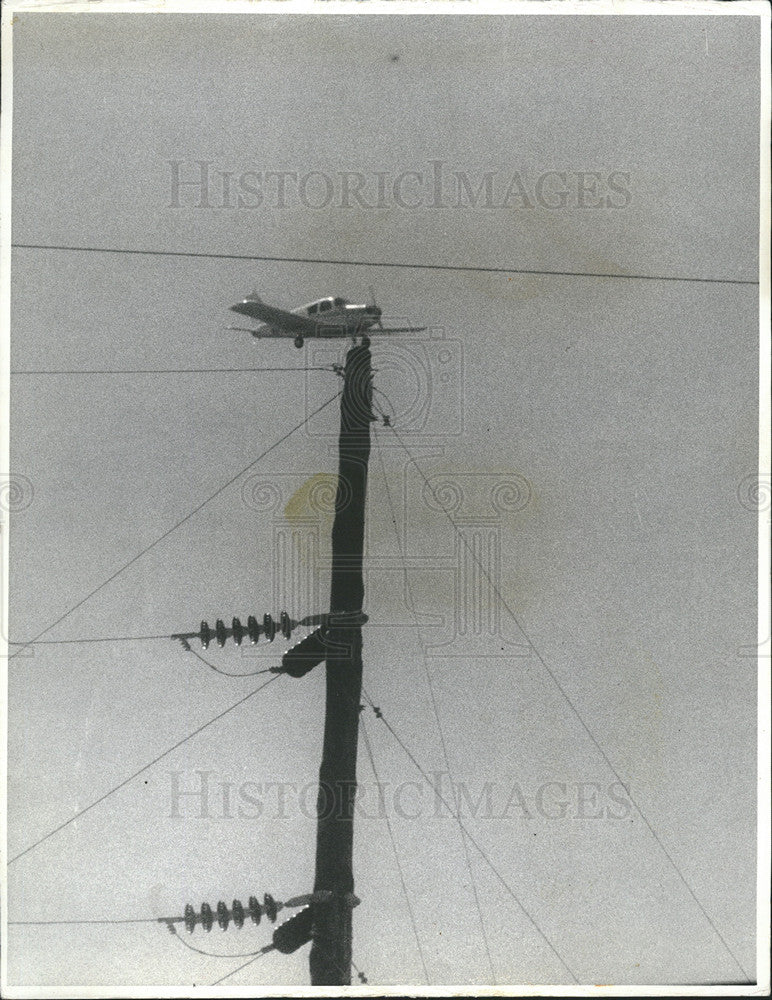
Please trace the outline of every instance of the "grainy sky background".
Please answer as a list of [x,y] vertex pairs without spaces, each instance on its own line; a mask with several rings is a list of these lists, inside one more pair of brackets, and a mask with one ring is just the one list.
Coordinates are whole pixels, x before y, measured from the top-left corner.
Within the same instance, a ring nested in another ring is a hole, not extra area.
[[[389,813],[430,983],[572,983],[583,983],[735,982],[754,972],[756,704],[755,647],[756,517],[737,497],[757,462],[757,287],[745,284],[485,273],[16,249],[13,259],[13,371],[245,367],[313,364],[319,353],[224,331],[230,305],[252,288],[286,308],[328,293],[362,301],[372,283],[386,315],[435,329],[421,341],[375,341],[376,383],[394,403],[395,426],[420,396],[427,422],[400,430],[424,474],[453,480],[465,494],[457,520],[478,522],[493,513],[469,485],[502,478],[531,484],[523,509],[498,515],[502,598],[500,631],[424,658],[426,648],[453,640],[456,541],[448,519],[421,500],[422,483],[397,440],[381,427],[371,463],[365,687],[427,771],[447,770],[438,718],[453,778],[478,798],[488,784],[495,811],[465,822],[530,918],[472,846],[468,867],[458,826],[412,785]],[[14,19],[14,239],[16,243],[668,276],[753,282],[757,278],[759,19],[742,17],[585,17],[133,15],[19,13]],[[333,373],[12,376],[12,467],[34,486],[34,501],[13,519],[11,638],[29,639],[50,626],[339,389]],[[283,677],[9,866],[9,920],[151,917],[267,891],[281,899],[311,889],[315,824],[291,802],[282,818],[271,793],[260,818],[228,817],[216,782],[312,782],[318,770],[324,680],[320,669],[298,683]],[[9,857],[14,857],[263,681],[220,677],[170,641],[39,646],[10,660]],[[294,523],[283,505],[310,476],[335,472],[335,404],[250,471],[275,484],[283,500],[275,511],[256,510],[240,479],[43,636],[46,640],[164,633],[195,628],[200,619],[272,610],[274,535]],[[430,162],[505,184],[518,171],[528,192],[546,170],[567,172],[567,205],[430,208],[305,207],[297,197],[252,208],[223,205],[219,187],[204,208],[189,187],[173,205],[171,160],[192,179],[199,159],[222,171],[364,172],[430,174]],[[192,954],[156,925],[10,927],[9,982],[20,987],[208,984],[241,963]],[[385,820],[376,816],[357,823],[354,959],[373,985],[426,982]],[[288,958],[272,953],[226,981],[229,986],[307,984],[307,948]],[[420,777],[380,721],[364,715],[380,778],[394,787]],[[631,201],[621,208],[579,208],[576,174],[625,172]],[[220,954],[257,950],[270,937],[264,927],[192,940]],[[188,798],[172,816],[172,781],[193,790],[200,771],[212,772],[209,818]],[[548,781],[565,785],[566,817],[547,818],[534,803]],[[405,590],[389,498],[406,517],[410,570]],[[241,657],[231,646],[208,657],[224,670],[252,670],[277,661]],[[647,819],[609,798],[613,764]],[[579,784],[597,791],[602,819],[581,818]],[[360,746],[360,777],[373,785],[365,747]]]

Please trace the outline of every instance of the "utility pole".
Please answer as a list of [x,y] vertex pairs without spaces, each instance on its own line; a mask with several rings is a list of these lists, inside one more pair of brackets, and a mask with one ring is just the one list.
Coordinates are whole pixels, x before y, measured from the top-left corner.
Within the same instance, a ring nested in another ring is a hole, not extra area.
[[352,909],[355,904],[353,868],[353,824],[356,789],[356,767],[362,675],[362,631],[364,594],[363,553],[367,475],[370,450],[370,423],[372,419],[372,378],[369,339],[362,336],[361,343],[349,349],[345,362],[339,445],[339,468],[332,538],[332,566],[330,612],[326,634],[326,700],[324,734],[317,811],[317,836],[314,892],[326,900],[315,905],[310,956],[311,984],[323,986],[349,986],[351,981]]
[[[270,671],[300,678],[321,662],[326,661],[326,708],[317,811],[316,867],[313,893],[281,905],[307,902],[305,908],[274,931],[272,948],[288,954],[311,940],[310,973],[312,986],[349,986],[351,978],[352,910],[358,901],[354,895],[353,862],[353,823],[356,794],[356,767],[362,675],[362,624],[368,619],[364,612],[363,554],[366,494],[372,415],[372,370],[369,338],[362,336],[359,344],[349,348],[343,370],[338,477],[332,536],[332,570],[329,614],[314,613],[296,621],[283,611],[277,620],[267,613],[260,622],[251,614],[245,627],[235,616],[229,628],[219,617],[213,631],[205,620],[197,632],[176,633],[173,637],[189,650],[191,640],[198,639],[206,650],[213,640],[222,649],[230,637],[238,647],[247,639],[254,645],[262,637],[271,643],[279,632],[287,640],[297,627],[315,625],[317,629],[282,656],[282,665]],[[247,911],[237,899],[230,908],[220,901],[216,913],[204,903],[198,916],[190,904],[182,917],[161,918],[171,928],[182,921],[191,934],[198,923],[208,932],[216,921],[225,930],[231,922],[240,929],[247,915],[257,923],[263,910],[274,921],[279,906],[267,895],[263,907],[251,896]]]

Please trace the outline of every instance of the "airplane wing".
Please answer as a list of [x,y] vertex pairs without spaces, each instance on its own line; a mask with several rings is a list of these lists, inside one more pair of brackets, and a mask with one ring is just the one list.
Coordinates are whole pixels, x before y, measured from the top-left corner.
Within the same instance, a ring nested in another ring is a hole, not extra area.
[[224,328],[224,330],[247,333],[257,339],[269,339],[284,338],[291,339],[299,335],[288,331],[275,331],[267,326],[262,326],[256,329],[230,325]]
[[274,332],[255,331],[255,336],[279,336],[294,337],[299,335],[304,336],[313,336],[316,331],[317,325],[312,319],[271,306],[254,299],[249,298],[229,308],[233,311],[260,321],[271,327]]
[[393,333],[416,333],[425,331],[428,328],[422,327],[416,328],[412,327],[392,328],[378,328],[374,327],[367,330],[367,336],[377,335],[382,333],[386,334]]

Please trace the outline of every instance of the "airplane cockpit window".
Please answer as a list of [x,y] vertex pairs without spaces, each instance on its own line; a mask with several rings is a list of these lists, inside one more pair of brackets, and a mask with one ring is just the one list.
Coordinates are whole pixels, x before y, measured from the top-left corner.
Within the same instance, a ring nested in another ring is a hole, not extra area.
[[308,308],[308,314],[311,315],[317,313],[319,307],[318,303],[317,303],[310,305]]
[[332,301],[334,301],[334,305],[340,307],[345,305],[346,304],[346,300],[342,298],[338,297],[337,297]]
[[332,301],[328,299],[329,300],[324,300],[319,303],[319,307],[320,311],[329,311],[332,307]]

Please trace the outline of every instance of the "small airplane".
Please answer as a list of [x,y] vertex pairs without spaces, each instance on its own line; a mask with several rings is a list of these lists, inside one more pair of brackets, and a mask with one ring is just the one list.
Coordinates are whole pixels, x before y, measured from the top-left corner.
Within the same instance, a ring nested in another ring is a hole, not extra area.
[[296,348],[302,348],[305,338],[334,338],[351,337],[355,342],[357,336],[364,338],[368,332],[391,333],[422,332],[426,327],[410,327],[384,328],[381,321],[382,311],[375,303],[372,288],[368,304],[352,304],[340,297],[325,297],[289,311],[264,303],[257,293],[252,293],[230,309],[260,322],[257,328],[229,327],[227,329],[250,333],[255,338],[293,338]]

